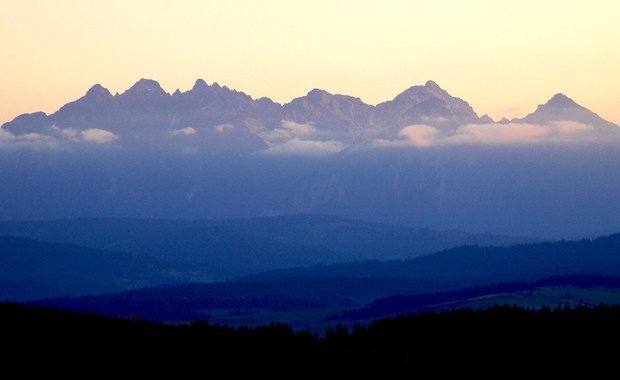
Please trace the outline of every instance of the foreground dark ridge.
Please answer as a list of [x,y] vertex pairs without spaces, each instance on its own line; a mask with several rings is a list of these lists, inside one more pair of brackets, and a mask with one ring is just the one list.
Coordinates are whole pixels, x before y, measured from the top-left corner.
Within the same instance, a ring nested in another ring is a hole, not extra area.
[[109,318],[44,308],[12,304],[0,304],[0,323],[4,346],[10,348],[5,363],[41,362],[57,364],[53,368],[71,369],[74,362],[113,371],[123,364],[143,373],[164,370],[190,371],[198,369],[219,368],[233,374],[241,371],[266,369],[273,373],[290,367],[319,370],[332,367],[354,371],[380,367],[387,371],[407,366],[413,373],[445,375],[467,374],[490,375],[501,369],[512,374],[560,374],[597,375],[616,368],[617,348],[614,343],[620,338],[620,306],[606,306],[550,309],[545,307],[537,310],[505,306],[498,306],[483,310],[461,310],[379,320],[366,327],[329,329],[323,339],[306,332],[295,332],[287,325],[275,324],[252,329],[210,325],[202,320],[188,325],[168,325],[132,320]]

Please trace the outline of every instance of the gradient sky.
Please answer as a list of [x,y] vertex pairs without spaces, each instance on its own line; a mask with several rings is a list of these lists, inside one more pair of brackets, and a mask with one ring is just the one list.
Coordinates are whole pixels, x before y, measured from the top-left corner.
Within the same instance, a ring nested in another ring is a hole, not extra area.
[[142,77],[157,80],[167,92],[190,90],[197,77],[245,92],[255,98],[266,96],[283,103],[304,95],[313,88],[360,97],[365,102],[375,104],[392,98],[407,88],[432,79],[453,95],[468,101],[479,115],[487,113],[495,119],[525,116],[560,91],[608,120],[620,124],[620,2],[616,0],[526,0],[512,1],[490,0],[381,1],[345,0],[279,1],[133,0],[0,0],[0,39],[2,50],[0,62],[0,124],[22,113],[38,111],[54,112],[64,104],[80,97],[96,82],[114,92],[123,92]]

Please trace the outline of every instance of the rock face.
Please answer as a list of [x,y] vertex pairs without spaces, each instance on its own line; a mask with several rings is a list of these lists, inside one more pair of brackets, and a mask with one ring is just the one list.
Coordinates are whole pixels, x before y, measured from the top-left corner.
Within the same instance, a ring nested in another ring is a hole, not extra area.
[[366,133],[375,126],[374,115],[374,107],[364,103],[358,98],[344,95],[334,95],[326,91],[318,89],[314,89],[305,96],[298,98],[283,106],[282,119],[294,121],[298,123],[309,124],[315,125],[324,132],[340,135],[360,136]]
[[390,101],[377,105],[378,119],[382,120],[384,125],[388,125],[399,129],[408,125],[417,124],[429,125],[444,129],[451,129],[461,125],[473,123],[480,123],[485,121],[480,119],[469,104],[461,99],[452,96],[442,89],[434,81],[429,81],[423,86],[413,86],[403,92]]

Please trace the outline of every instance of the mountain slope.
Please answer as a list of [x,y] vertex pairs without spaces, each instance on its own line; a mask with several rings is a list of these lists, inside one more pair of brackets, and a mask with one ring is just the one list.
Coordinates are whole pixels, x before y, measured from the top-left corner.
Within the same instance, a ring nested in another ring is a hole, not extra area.
[[29,220],[100,217],[155,219],[220,219],[299,214],[325,214],[389,224],[426,227],[436,230],[458,229],[463,231],[549,238],[575,238],[600,235],[617,231],[620,226],[620,146],[587,146],[580,144],[561,146],[534,145],[519,147],[455,146],[425,149],[394,148],[349,152],[323,157],[288,157],[264,155],[251,156],[128,152],[111,148],[104,151],[85,149],[79,152],[60,151],[0,150],[0,220]]

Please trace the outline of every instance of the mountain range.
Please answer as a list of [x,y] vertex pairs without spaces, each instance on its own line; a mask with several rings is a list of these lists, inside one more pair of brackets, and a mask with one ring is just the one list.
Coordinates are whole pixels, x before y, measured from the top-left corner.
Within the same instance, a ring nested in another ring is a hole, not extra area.
[[[93,85],[84,96],[65,105],[51,115],[39,112],[21,115],[2,126],[2,130],[14,139],[34,140],[43,138],[74,142],[110,143],[135,149],[156,149],[250,152],[262,151],[285,152],[299,148],[335,152],[352,147],[391,143],[407,143],[410,136],[404,129],[413,126],[431,127],[431,134],[452,135],[467,126],[494,125],[498,128],[502,123],[496,123],[487,115],[479,117],[467,102],[450,94],[433,81],[408,88],[393,99],[373,106],[365,103],[359,98],[314,89],[304,96],[281,105],[268,98],[253,99],[245,93],[199,79],[189,91],[169,94],[154,80],[141,79],[123,93],[113,95],[100,84]],[[598,134],[620,134],[618,126],[606,121],[562,94],[557,94],[534,112],[521,119],[503,120],[503,123],[548,125],[557,122],[573,121],[581,124],[567,128],[594,128]]]

